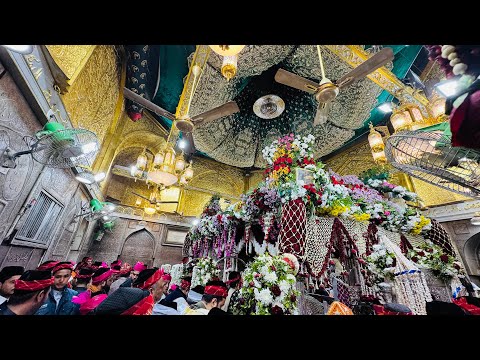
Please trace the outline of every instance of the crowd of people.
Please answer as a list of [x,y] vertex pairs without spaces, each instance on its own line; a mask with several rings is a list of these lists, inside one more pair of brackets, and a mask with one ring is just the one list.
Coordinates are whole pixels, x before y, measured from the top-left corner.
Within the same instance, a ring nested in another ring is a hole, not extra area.
[[204,286],[198,285],[191,289],[191,275],[183,276],[179,285],[171,284],[171,275],[157,267],[150,268],[140,261],[133,266],[118,259],[109,265],[104,262],[95,262],[89,257],[85,257],[77,264],[67,261],[45,261],[34,270],[26,270],[20,266],[6,266],[0,270],[0,315],[208,315],[221,315],[232,314],[232,304],[241,285],[240,273],[231,271],[227,283],[215,278],[209,281]]

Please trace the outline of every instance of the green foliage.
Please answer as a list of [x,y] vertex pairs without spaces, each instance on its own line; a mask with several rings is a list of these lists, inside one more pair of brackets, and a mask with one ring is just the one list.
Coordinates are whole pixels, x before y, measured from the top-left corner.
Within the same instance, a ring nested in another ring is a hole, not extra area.
[[359,176],[360,179],[366,184],[367,184],[369,179],[376,180],[386,180],[388,181],[390,177],[390,174],[388,170],[385,166],[376,166],[374,167],[366,170],[362,172]]

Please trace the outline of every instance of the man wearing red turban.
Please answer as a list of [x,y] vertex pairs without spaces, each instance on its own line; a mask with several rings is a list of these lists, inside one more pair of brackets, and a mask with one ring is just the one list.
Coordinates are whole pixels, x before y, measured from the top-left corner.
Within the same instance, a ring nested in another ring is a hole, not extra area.
[[54,283],[52,287],[52,291],[50,292],[47,300],[34,315],[77,315],[79,312],[79,306],[71,301],[73,297],[77,295],[77,291],[70,289],[67,285],[72,274],[73,266],[71,262],[68,261],[64,262],[59,262],[53,267],[52,272],[54,279]]
[[0,305],[0,315],[32,315],[39,309],[47,298],[54,281],[49,270],[44,271],[32,270],[28,270],[23,273],[18,280],[15,281],[15,289],[8,301]]
[[132,287],[150,291],[150,295],[142,300],[127,311],[121,314],[124,315],[151,315],[153,310],[154,304],[158,302],[162,297],[162,296],[168,289],[171,278],[169,274],[163,272],[163,270],[156,268],[143,270],[136,279]]
[[226,284],[222,281],[218,280],[212,280],[207,282],[204,289],[204,293],[201,301],[194,304],[189,308],[187,308],[184,314],[189,315],[207,315],[212,308],[218,308],[220,311],[224,304],[228,295],[228,288]]

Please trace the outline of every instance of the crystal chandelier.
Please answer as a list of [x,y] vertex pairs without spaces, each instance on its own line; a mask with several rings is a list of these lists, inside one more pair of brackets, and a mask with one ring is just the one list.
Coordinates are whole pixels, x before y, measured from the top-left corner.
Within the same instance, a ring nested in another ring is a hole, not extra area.
[[132,167],[131,175],[138,178],[142,178],[145,171],[146,173],[146,181],[148,185],[167,187],[177,183],[181,186],[186,185],[193,176],[192,162],[191,160],[187,166],[182,152],[181,154],[176,155],[175,151],[171,145],[170,146],[167,140],[167,145],[165,148],[154,155],[153,161],[148,168],[147,166],[148,160],[147,158],[146,149],[138,156],[136,165]]

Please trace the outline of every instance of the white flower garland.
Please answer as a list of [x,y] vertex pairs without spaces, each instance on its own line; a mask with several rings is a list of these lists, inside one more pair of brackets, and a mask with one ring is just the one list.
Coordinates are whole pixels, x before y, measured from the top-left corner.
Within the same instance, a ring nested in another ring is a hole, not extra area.
[[216,263],[213,259],[209,257],[200,258],[194,267],[192,273],[192,277],[191,286],[192,288],[198,285],[205,286],[208,281],[215,277],[218,277],[219,271],[216,267]]
[[171,267],[170,274],[172,278],[171,280],[171,284],[174,284],[178,286],[180,285],[182,276],[183,276],[183,269],[184,265],[182,264],[175,264]]
[[398,303],[406,305],[412,310],[413,314],[420,315],[426,315],[426,302],[433,301],[424,274],[411,261],[404,256],[399,247],[392,242],[383,234],[379,234],[379,239],[389,250],[395,254],[396,259],[395,274],[399,274],[395,276],[394,285],[394,290],[395,290]]

